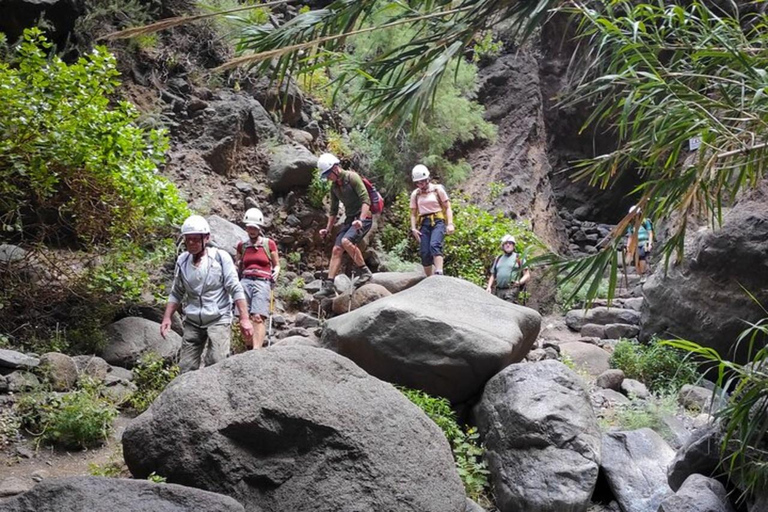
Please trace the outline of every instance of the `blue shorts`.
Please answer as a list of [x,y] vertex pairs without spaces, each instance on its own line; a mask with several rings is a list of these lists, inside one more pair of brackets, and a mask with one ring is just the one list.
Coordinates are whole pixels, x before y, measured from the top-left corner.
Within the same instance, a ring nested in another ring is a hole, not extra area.
[[353,244],[357,245],[370,230],[372,226],[373,220],[370,218],[362,221],[362,228],[359,230],[352,225],[352,221],[343,225],[335,241],[335,246],[342,246],[342,240],[345,238],[349,239]]
[[257,279],[243,278],[240,282],[245,292],[248,309],[250,315],[259,315],[264,318],[269,317],[269,306],[271,286],[270,281]]

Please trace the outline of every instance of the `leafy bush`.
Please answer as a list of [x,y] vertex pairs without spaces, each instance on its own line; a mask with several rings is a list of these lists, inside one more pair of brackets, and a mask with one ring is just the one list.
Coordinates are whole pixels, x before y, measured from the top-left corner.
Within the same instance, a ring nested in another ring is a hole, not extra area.
[[[572,309],[574,306],[583,304],[587,299],[587,287],[583,287],[577,290],[576,295],[572,295],[578,283],[573,280],[558,279],[558,283],[556,297],[556,302],[566,310]],[[602,280],[595,295],[595,298],[608,298],[608,280]]]
[[77,390],[65,394],[43,393],[27,395],[18,401],[15,407],[24,427],[38,437],[39,441],[71,448],[85,448],[96,445],[106,440],[111,431],[114,420],[118,415],[117,407],[111,402],[100,395],[100,385],[89,379],[82,379]]
[[154,471],[148,475],[147,480],[152,482],[155,483],[165,483],[167,482],[167,478],[163,476],[159,475],[155,472]]
[[433,397],[421,391],[401,387],[397,388],[441,428],[452,447],[457,470],[462,480],[468,497],[482,505],[490,504],[487,494],[489,487],[488,476],[489,472],[483,459],[484,449],[479,442],[479,435],[474,427],[469,428],[465,431],[457,423],[454,412],[447,399]]
[[650,428],[670,442],[675,440],[675,435],[663,418],[675,415],[678,410],[676,395],[671,394],[658,396],[652,396],[645,400],[632,400],[629,404],[618,405],[613,409],[608,411],[606,416],[600,419],[603,429],[616,428],[620,430],[635,430],[643,428]]
[[0,451],[20,437],[21,420],[12,408],[5,408],[0,411]]
[[138,115],[133,106],[126,102],[120,102],[110,109],[110,102],[118,83],[114,57],[103,47],[96,47],[91,54],[70,65],[55,56],[47,56],[45,51],[51,46],[39,30],[35,28],[24,31],[24,42],[17,47],[14,64],[0,63],[0,176],[0,215],[4,230],[48,240],[70,237],[86,244],[122,239],[129,235],[135,240],[150,239],[159,231],[181,221],[188,211],[172,184],[157,174],[157,167],[163,162],[168,143],[165,133],[157,130],[146,131],[134,125]]
[[[492,214],[470,203],[468,199],[460,196],[452,198],[451,203],[454,214],[455,234],[446,237],[444,248],[444,269],[446,274],[462,278],[481,286],[485,285],[489,270],[495,257],[501,253],[500,241],[503,235],[511,234],[516,238],[518,251],[522,254],[524,259],[533,252],[545,250],[545,245],[539,240],[526,223],[512,221],[499,214]],[[409,197],[406,193],[399,195],[391,209],[392,225],[399,229],[395,230],[391,229],[383,230],[382,241],[385,251],[391,251],[406,239],[408,244],[403,258],[418,262],[418,244],[410,235],[410,219]]]
[[133,369],[134,380],[133,381],[138,388],[129,399],[129,403],[133,409],[140,413],[146,410],[157,397],[173,379],[179,375],[180,371],[179,366],[166,363],[160,356],[153,352],[148,352],[141,357],[139,362]]
[[297,307],[303,304],[305,294],[302,289],[294,284],[290,284],[286,285],[278,286],[276,290],[276,295],[293,307]]
[[324,208],[324,200],[330,192],[331,188],[331,184],[329,180],[321,179],[319,169],[314,172],[313,178],[308,188],[307,196],[309,202],[312,207],[320,209]]
[[128,472],[127,466],[125,465],[122,448],[122,444],[117,444],[114,451],[110,456],[108,460],[101,464],[93,463],[89,463],[88,467],[88,471],[91,476],[98,476],[112,478],[117,478]]
[[610,362],[611,367],[621,369],[627,377],[644,382],[652,392],[661,393],[668,392],[672,393],[676,392],[685,384],[695,383],[699,378],[696,364],[685,357],[687,353],[663,344],[654,338],[648,346],[634,341],[622,339],[617,344],[611,357]]

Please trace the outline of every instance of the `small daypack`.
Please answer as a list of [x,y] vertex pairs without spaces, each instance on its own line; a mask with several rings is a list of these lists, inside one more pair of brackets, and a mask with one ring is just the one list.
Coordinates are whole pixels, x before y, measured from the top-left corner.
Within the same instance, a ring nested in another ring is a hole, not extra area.
[[370,210],[372,214],[379,214],[383,211],[384,205],[384,200],[380,193],[376,189],[374,185],[365,177],[361,176],[361,178],[368,192],[371,201]]
[[255,248],[257,251],[259,247],[263,248],[267,256],[270,265],[270,269],[272,269],[272,261],[271,254],[269,248],[269,243],[270,239],[262,235],[262,242],[260,246],[256,246],[250,242],[250,238],[248,241],[241,244],[240,257],[238,263],[238,274],[241,278],[244,270],[244,258],[247,248]]

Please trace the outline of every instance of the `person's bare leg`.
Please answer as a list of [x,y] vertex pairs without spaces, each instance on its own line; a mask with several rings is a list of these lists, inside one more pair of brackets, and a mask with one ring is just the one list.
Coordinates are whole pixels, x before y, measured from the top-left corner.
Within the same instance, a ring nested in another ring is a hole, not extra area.
[[353,242],[346,238],[342,239],[342,247],[352,259],[354,263],[357,267],[362,267],[365,263],[362,254],[360,250]]
[[254,331],[252,339],[253,341],[252,349],[259,349],[263,347],[263,345],[266,333],[266,327],[262,317],[258,313],[250,316],[254,329]]
[[434,256],[433,261],[434,259],[434,271],[437,272],[442,273],[443,271],[443,256]]
[[334,246],[332,251],[331,258],[329,266],[328,275],[328,279],[333,280],[338,274],[341,263],[344,250],[341,246]]
[[429,266],[425,266],[423,267],[425,275],[428,276],[434,275],[433,274],[433,266],[431,265]]

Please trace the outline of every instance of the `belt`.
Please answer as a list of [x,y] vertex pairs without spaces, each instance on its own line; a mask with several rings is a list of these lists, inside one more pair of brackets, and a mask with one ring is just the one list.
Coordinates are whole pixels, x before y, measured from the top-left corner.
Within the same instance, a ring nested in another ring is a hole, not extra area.
[[436,220],[444,220],[445,218],[444,214],[441,210],[440,212],[436,212],[427,214],[420,215],[419,218],[420,222],[423,222],[423,220],[428,219],[430,220],[430,226],[434,226]]
[[252,276],[244,276],[243,279],[250,280],[269,281],[271,281],[271,278],[262,277]]

